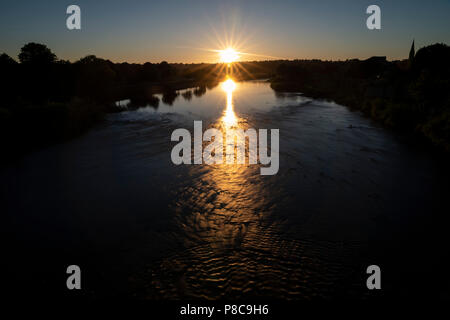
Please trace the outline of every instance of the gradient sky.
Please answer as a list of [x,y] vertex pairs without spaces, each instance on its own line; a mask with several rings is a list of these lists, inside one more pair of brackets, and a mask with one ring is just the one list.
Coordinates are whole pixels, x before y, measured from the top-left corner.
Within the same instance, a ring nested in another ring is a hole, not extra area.
[[[0,7],[0,52],[5,52],[16,59],[21,47],[29,41],[45,43],[59,58],[74,61],[90,53],[117,62],[159,62],[163,60],[171,62],[217,62],[217,54],[206,49],[219,49],[230,40],[238,50],[259,55],[243,56],[241,60],[264,60],[270,58],[281,58],[285,59],[304,58],[332,59],[365,58],[375,55],[385,55],[390,59],[406,59],[413,37],[416,42],[416,49],[437,42],[450,43],[450,0],[436,1],[319,1],[299,0],[295,1],[271,0],[221,1],[217,0],[163,1],[117,1],[84,1],[80,0],[64,1],[10,1],[2,0]],[[66,29],[66,7],[71,4],[77,4],[81,7],[82,30],[70,31]],[[372,4],[380,5],[382,29],[371,31],[366,28],[366,8]]]

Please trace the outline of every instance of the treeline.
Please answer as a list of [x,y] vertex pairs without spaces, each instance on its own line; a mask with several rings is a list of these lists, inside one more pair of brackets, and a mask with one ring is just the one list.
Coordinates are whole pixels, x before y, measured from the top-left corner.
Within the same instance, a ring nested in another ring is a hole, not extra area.
[[388,62],[385,57],[373,57],[363,61],[357,60],[352,60],[333,62],[313,60],[307,60],[287,61],[280,64],[276,70],[276,74],[271,80],[271,85],[274,90],[281,91],[298,91],[312,97],[330,99],[339,103],[364,112],[365,114],[389,127],[410,133],[417,137],[422,137],[448,152],[450,151],[450,47],[444,44],[435,44],[421,49],[415,54],[412,48],[409,60]]
[[387,126],[424,137],[444,150],[450,151],[450,46],[437,44],[420,49],[415,55],[413,51],[408,60],[390,62],[384,57],[375,57],[365,60],[329,61],[309,60],[241,62],[230,67],[223,64],[170,64],[166,62],[137,64],[117,63],[90,55],[73,62],[58,59],[54,53],[43,44],[29,43],[23,46],[18,56],[18,61],[5,54],[0,54],[0,62],[2,97],[0,101],[0,142],[7,154],[16,155],[33,148],[63,140],[78,135],[102,119],[106,113],[120,111],[114,102],[123,99],[131,99],[130,107],[149,105],[157,108],[160,102],[155,93],[162,93],[163,103],[172,104],[178,97],[177,89],[194,88],[183,95],[185,99],[201,95],[229,75],[238,80],[270,78],[272,89],[279,91],[298,91],[312,97],[331,99],[341,104],[359,110]]
[[34,147],[38,147],[76,136],[103,118],[105,113],[119,111],[114,102],[123,99],[131,99],[131,106],[140,106],[148,104],[157,107],[159,103],[156,93],[163,93],[163,102],[170,104],[178,97],[177,90],[194,86],[194,95],[200,95],[220,81],[231,71],[236,79],[248,79],[254,77],[271,77],[277,65],[271,62],[253,63],[242,63],[243,68],[228,70],[224,64],[170,64],[166,62],[137,64],[117,63],[90,55],[73,62],[61,60],[45,45],[36,43],[28,43],[22,47],[17,60],[5,54],[0,54],[0,62],[2,97],[0,101],[0,142],[7,153],[15,155]]
[[103,118],[105,113],[117,111],[114,102],[116,98],[118,87],[142,81],[161,82],[167,81],[174,75],[173,68],[166,62],[155,64],[145,64],[138,67],[127,64],[115,64],[110,61],[99,58],[92,55],[85,57],[73,63],[58,59],[54,53],[44,45],[35,43],[27,43],[21,50],[18,56],[19,62],[5,54],[0,54],[0,61],[2,97],[0,101],[0,133],[2,146],[9,154],[14,156],[30,149],[63,140],[78,135]]

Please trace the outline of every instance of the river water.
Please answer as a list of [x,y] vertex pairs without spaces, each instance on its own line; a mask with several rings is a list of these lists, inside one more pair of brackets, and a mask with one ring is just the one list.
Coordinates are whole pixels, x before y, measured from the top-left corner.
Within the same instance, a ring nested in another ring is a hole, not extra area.
[[[443,296],[449,291],[438,281],[444,276],[447,234],[443,225],[448,208],[448,176],[439,160],[425,150],[411,146],[396,135],[376,125],[361,115],[335,103],[310,99],[299,94],[276,94],[265,81],[238,82],[233,90],[226,90],[220,85],[210,88],[184,90],[170,100],[162,97],[158,107],[147,106],[110,115],[105,122],[77,139],[30,154],[18,163],[1,170],[2,202],[5,217],[4,232],[12,241],[6,253],[16,291],[29,292],[27,285],[31,281],[51,294],[65,287],[65,267],[78,263],[83,273],[83,294],[90,297],[119,296],[158,299],[280,298],[284,299]],[[171,160],[171,133],[178,128],[193,130],[193,120],[203,120],[203,128],[214,127],[223,131],[230,127],[276,129],[280,131],[279,172],[271,176],[260,175],[260,164],[174,165]],[[380,265],[382,272],[382,290],[377,292],[366,290],[366,267],[373,264]]]

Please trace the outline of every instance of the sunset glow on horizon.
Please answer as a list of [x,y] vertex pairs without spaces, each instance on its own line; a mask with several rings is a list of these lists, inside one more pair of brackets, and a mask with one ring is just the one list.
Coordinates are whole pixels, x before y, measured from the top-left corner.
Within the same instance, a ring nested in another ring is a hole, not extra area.
[[[355,58],[364,59],[374,56],[387,56],[388,60],[407,58],[409,48],[414,38],[417,48],[434,43],[450,43],[450,20],[446,18],[450,8],[450,2],[439,0],[428,3],[411,2],[406,6],[396,2],[380,1],[383,12],[382,29],[376,32],[368,30],[365,23],[367,3],[357,0],[346,3],[344,11],[341,3],[329,0],[319,3],[311,0],[286,2],[282,4],[264,0],[239,2],[215,0],[180,3],[171,0],[135,2],[131,5],[123,5],[118,2],[81,0],[77,2],[82,12],[82,30],[68,31],[65,24],[67,4],[63,2],[42,3],[26,0],[13,3],[2,9],[0,36],[3,51],[15,59],[22,46],[28,42],[44,43],[61,59],[75,61],[89,54],[116,62],[141,63],[166,61],[170,63],[227,63],[262,60],[301,59],[342,60]],[[175,3],[179,10],[174,11]]]

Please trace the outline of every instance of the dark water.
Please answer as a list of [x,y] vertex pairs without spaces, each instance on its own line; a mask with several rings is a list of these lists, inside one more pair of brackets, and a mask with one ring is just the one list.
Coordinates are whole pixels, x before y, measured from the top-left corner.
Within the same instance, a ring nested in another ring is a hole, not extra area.
[[[50,295],[65,291],[65,268],[72,263],[80,265],[83,276],[83,294],[89,297],[122,296],[145,298],[276,298],[301,299],[306,298],[449,297],[445,277],[447,251],[448,177],[442,163],[426,151],[410,146],[399,138],[360,115],[334,103],[314,100],[295,94],[275,94],[266,82],[242,82],[230,96],[219,86],[187,99],[181,95],[170,105],[161,102],[158,108],[146,107],[109,116],[106,122],[78,139],[31,154],[20,162],[1,171],[3,230],[8,238],[5,261],[15,289],[23,294],[43,290]],[[203,120],[204,127],[276,128],[280,130],[280,170],[275,176],[260,176],[259,165],[173,165],[170,158],[172,131],[177,128],[192,129],[194,120]],[[380,265],[382,272],[382,292],[369,292],[366,287],[366,267],[372,264]]]

